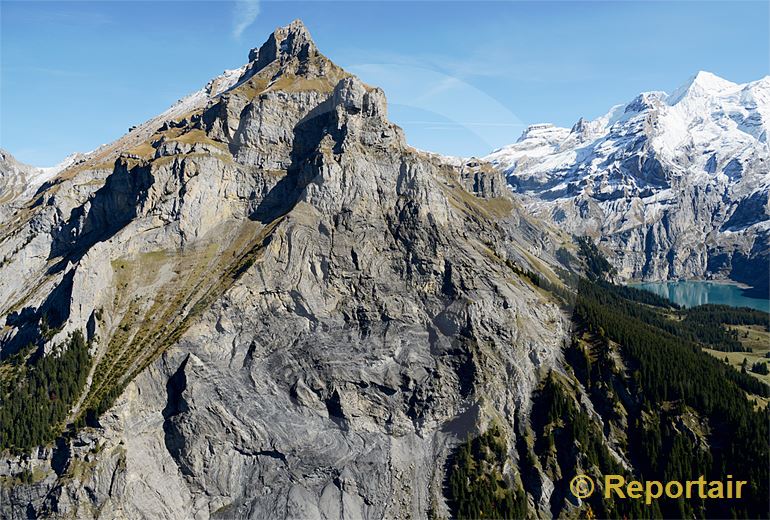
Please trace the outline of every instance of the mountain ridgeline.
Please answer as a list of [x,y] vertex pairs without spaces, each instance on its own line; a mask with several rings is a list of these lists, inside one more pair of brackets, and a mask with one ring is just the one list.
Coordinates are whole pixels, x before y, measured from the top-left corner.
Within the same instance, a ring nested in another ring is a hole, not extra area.
[[[7,518],[391,518],[706,517],[768,517],[768,455],[768,387],[757,374],[739,371],[702,350],[733,354],[750,348],[735,326],[770,334],[766,313],[717,307],[681,309],[654,295],[611,283],[616,268],[590,239],[574,239],[528,213],[507,187],[504,175],[487,162],[444,157],[410,148],[400,128],[388,121],[385,94],[341,69],[320,53],[301,21],[278,29],[237,70],[229,71],[116,141],[74,160],[32,189],[17,189],[0,203],[0,419],[0,516]],[[641,502],[574,497],[568,488],[572,476],[584,473],[596,478],[613,473],[648,480],[733,477],[751,482],[744,498],[735,501],[665,500],[646,507]],[[4,177],[18,185],[18,168]]]
[[628,103],[612,107],[608,113],[592,121],[580,120],[571,128],[560,128],[549,124],[531,125],[517,142],[493,152],[486,159],[504,169],[511,188],[523,197],[528,210],[570,232],[595,238],[623,279],[665,280],[670,279],[730,279],[752,285],[754,297],[767,298],[770,293],[770,143],[770,76],[745,84],[735,84],[707,72],[699,72],[673,93],[645,92]]

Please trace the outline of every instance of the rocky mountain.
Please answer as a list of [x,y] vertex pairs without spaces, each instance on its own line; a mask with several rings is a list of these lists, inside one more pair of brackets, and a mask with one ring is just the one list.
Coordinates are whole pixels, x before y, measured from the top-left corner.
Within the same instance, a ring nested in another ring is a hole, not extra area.
[[746,84],[735,84],[702,71],[670,95],[662,92],[645,92],[627,104],[613,107],[607,114],[593,121],[580,120],[570,129],[545,124],[529,126],[517,142],[496,151],[486,158],[505,170],[511,189],[527,198],[527,208],[570,232],[589,235],[601,241],[622,278],[652,280],[699,278],[729,278],[753,285],[761,296],[767,297],[770,243],[770,144],[770,77]]
[[[515,421],[527,414],[541,375],[557,364],[568,321],[556,301],[517,272],[536,270],[557,279],[549,268],[554,234],[522,213],[498,172],[485,163],[450,160],[408,147],[401,129],[387,121],[385,94],[343,71],[320,53],[300,21],[274,32],[241,69],[227,72],[159,116],[67,167],[36,189],[16,189],[22,202],[0,225],[0,312],[4,325],[0,338],[7,417],[5,445],[17,447],[0,464],[0,515],[9,518],[44,516],[122,518],[408,518],[449,514],[444,492],[445,462],[455,444],[495,422],[506,432],[505,455],[516,460]],[[50,376],[42,409],[31,399],[9,397],[44,370],[51,355],[73,374]],[[553,485],[542,470],[532,508],[547,507]],[[67,435],[47,441],[58,420],[68,425]],[[91,361],[87,367],[78,353],[85,343]]]
[[[22,205],[47,181],[53,177],[59,172],[81,159],[81,154],[73,154],[69,156],[56,166],[44,168],[39,168],[18,162],[8,151],[0,149],[0,198],[0,219],[4,218]],[[14,204],[19,200],[19,205]]]
[[[68,165],[42,182],[17,184],[0,229],[0,518],[343,519],[621,517],[766,517],[768,484],[768,421],[758,407],[770,397],[766,384],[694,346],[738,353],[745,338],[724,329],[723,322],[753,325],[751,341],[770,330],[766,313],[718,309],[679,310],[655,295],[606,282],[609,265],[591,241],[576,240],[527,214],[497,168],[483,161],[452,159],[410,148],[400,128],[388,121],[385,94],[344,71],[320,53],[302,22],[277,29],[238,70],[228,71],[159,116]],[[730,501],[669,500],[651,505],[594,496],[578,499],[569,488],[573,476],[621,474],[658,481],[683,467],[708,476],[727,471],[751,482],[746,499]],[[13,177],[40,175],[17,165]]]

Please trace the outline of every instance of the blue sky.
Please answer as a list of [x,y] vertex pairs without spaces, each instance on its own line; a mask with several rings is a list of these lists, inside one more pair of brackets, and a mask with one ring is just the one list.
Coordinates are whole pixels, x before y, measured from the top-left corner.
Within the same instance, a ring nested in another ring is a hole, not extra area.
[[737,83],[758,79],[770,73],[770,10],[766,1],[738,2],[693,1],[595,2],[498,2],[246,1],[157,1],[19,2],[0,0],[0,145],[22,161],[41,166],[54,164],[73,151],[88,151],[123,134],[130,127],[162,111],[179,98],[203,86],[211,78],[245,62],[249,49],[260,45],[275,27],[301,17],[323,53],[370,84],[382,87],[388,95],[391,119],[404,127],[409,143],[420,148],[456,155],[481,155],[516,140],[527,123],[546,122],[570,126],[581,116],[593,118],[647,90],[672,90],[699,70],[708,70]]

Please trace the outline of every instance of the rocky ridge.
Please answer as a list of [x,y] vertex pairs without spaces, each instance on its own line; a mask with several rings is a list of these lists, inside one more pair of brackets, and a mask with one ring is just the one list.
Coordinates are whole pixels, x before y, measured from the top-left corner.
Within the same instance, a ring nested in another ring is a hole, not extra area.
[[[167,112],[56,174],[2,221],[0,228],[0,315],[6,317],[0,343],[4,357],[32,342],[45,352],[78,329],[87,335],[94,361],[83,396],[71,411],[71,420],[87,416],[89,426],[27,456],[5,456],[0,467],[0,513],[9,519],[43,515],[84,518],[408,518],[449,515],[444,493],[444,465],[451,446],[495,421],[509,434],[510,478],[515,478],[516,439],[524,437],[533,390],[546,370],[559,367],[567,320],[552,298],[510,267],[535,270],[557,281],[550,268],[556,235],[521,211],[498,171],[477,160],[458,164],[407,146],[402,130],[387,120],[385,94],[341,70],[318,51],[304,26],[297,21],[273,33],[240,70],[227,73]],[[547,517],[553,484],[540,469],[530,507]]]

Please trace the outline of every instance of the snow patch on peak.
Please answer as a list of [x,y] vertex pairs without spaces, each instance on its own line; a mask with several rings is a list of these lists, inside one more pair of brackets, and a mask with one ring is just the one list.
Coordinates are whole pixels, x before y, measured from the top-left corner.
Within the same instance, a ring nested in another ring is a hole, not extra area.
[[498,149],[483,159],[504,170],[514,170],[518,167],[532,166],[539,163],[541,158],[549,156],[557,152],[565,141],[570,137],[572,130],[567,128],[558,127],[549,123],[531,125],[526,129],[516,143]]
[[746,89],[770,89],[770,74],[759,79],[745,84]]
[[738,87],[738,85],[707,71],[700,71],[693,76],[684,84],[671,93],[667,100],[668,104],[673,106],[680,102],[683,98],[693,96],[714,95],[729,89]]
[[205,87],[185,97],[180,99],[171,107],[166,111],[152,120],[153,124],[158,119],[166,120],[175,118],[193,110],[205,106],[208,101],[236,86],[243,80],[243,76],[248,66],[245,65],[237,69],[226,70],[220,75],[208,82]]
[[226,70],[219,76],[209,81],[205,88],[206,93],[211,97],[217,96],[230,88],[237,83],[246,70],[246,65],[239,68],[230,70]]
[[42,167],[38,168],[44,175],[48,175],[52,176],[74,164],[80,158],[85,155],[80,153],[76,152],[65,157],[62,161],[57,164],[53,166],[47,167]]
[[522,142],[528,139],[535,138],[546,138],[563,133],[565,129],[549,123],[530,124],[523,132],[517,142]]
[[720,77],[708,71],[700,71],[693,77],[693,84],[696,84],[707,90],[716,91],[720,91],[729,88],[736,87],[735,83]]
[[641,93],[629,103],[614,106],[604,115],[592,121],[579,120],[570,131],[549,125],[534,125],[528,128],[517,142],[494,152],[486,159],[504,169],[512,188],[545,198],[570,198],[580,194],[612,192],[608,198],[623,198],[632,194],[650,194],[688,177],[692,183],[709,182],[720,175],[727,184],[770,185],[770,174],[761,175],[759,170],[748,165],[760,163],[770,156],[770,78],[739,85],[702,71],[695,75],[682,87],[669,96],[659,91]]
[[650,92],[645,92],[636,97],[632,102],[625,106],[624,113],[636,113],[653,107],[667,97],[666,93],[661,91],[652,91]]

